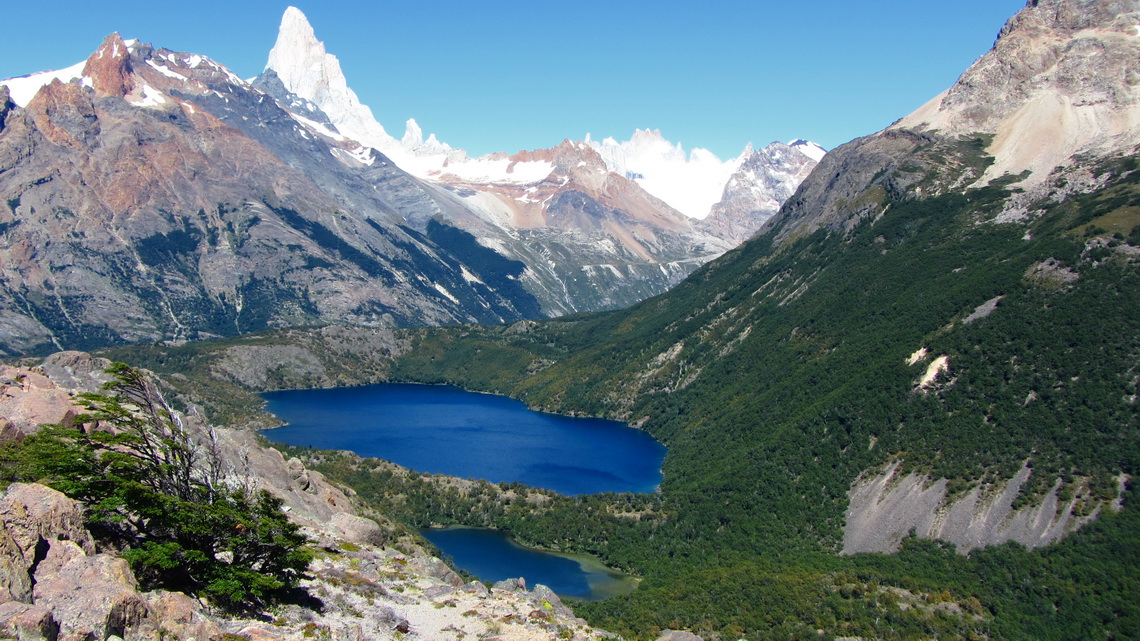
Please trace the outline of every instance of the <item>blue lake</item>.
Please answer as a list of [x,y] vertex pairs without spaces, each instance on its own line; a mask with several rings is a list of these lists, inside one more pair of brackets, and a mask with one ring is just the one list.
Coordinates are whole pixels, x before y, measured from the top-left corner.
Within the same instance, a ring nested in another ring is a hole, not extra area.
[[571,495],[605,492],[654,492],[659,484],[665,448],[648,434],[614,421],[565,417],[531,411],[521,402],[506,397],[468,392],[454,387],[400,384],[381,384],[362,387],[272,392],[263,394],[269,410],[288,424],[262,433],[272,441],[297,446],[350,450],[358,454],[388,460],[417,471],[500,482],[518,482]]
[[519,577],[525,578],[529,590],[539,583],[548,586],[559,596],[591,600],[627,593],[636,588],[636,579],[608,569],[593,557],[587,555],[557,554],[521,547],[501,532],[477,528],[421,529],[423,535],[453,559],[455,565],[486,581],[492,582]]

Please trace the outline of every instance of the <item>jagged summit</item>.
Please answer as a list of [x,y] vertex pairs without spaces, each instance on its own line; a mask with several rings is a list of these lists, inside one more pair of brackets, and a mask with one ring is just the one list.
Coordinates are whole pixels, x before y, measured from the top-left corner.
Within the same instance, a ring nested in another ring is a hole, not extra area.
[[272,70],[288,91],[315,104],[325,114],[340,133],[366,145],[381,149],[389,149],[399,144],[384,129],[374,116],[370,108],[362,104],[356,94],[349,88],[338,59],[326,51],[323,43],[316,38],[314,30],[303,13],[295,7],[290,6],[284,12],[276,42],[270,53],[265,69]]

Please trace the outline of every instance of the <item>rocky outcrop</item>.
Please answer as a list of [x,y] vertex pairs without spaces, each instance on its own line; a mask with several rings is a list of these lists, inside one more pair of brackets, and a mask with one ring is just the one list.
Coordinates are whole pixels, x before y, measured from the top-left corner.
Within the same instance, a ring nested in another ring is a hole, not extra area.
[[76,391],[98,390],[110,377],[103,372],[110,362],[79,352],[61,352],[51,356],[35,367],[6,366],[0,369],[0,443],[18,440],[37,429],[42,424],[69,424],[79,411],[74,402]]
[[1075,510],[1087,498],[1078,495],[1067,501],[1059,499],[1060,481],[1037,504],[1014,509],[1014,501],[1031,474],[1031,468],[1025,466],[1012,478],[1002,483],[978,485],[962,495],[947,497],[948,483],[945,479],[934,481],[914,473],[900,475],[897,461],[877,474],[866,474],[854,483],[850,491],[844,530],[843,553],[896,551],[902,539],[912,533],[921,538],[944,540],[954,544],[961,554],[974,548],[1014,541],[1029,547],[1041,547],[1057,541],[1096,517],[1101,506],[1082,516]]

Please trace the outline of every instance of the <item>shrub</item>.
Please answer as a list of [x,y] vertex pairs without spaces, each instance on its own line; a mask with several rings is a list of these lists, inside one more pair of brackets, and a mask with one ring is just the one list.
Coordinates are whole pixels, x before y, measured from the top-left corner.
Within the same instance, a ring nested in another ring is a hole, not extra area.
[[280,597],[300,579],[312,556],[304,537],[281,509],[281,501],[264,491],[255,492],[233,482],[220,455],[212,430],[194,437],[144,373],[118,362],[106,371],[116,378],[105,386],[104,392],[79,396],[88,411],[77,419],[78,428],[47,426],[9,450],[3,458],[17,479],[43,482],[85,503],[90,526],[104,536],[116,539],[144,587],[182,590],[204,596],[226,610],[254,609]]

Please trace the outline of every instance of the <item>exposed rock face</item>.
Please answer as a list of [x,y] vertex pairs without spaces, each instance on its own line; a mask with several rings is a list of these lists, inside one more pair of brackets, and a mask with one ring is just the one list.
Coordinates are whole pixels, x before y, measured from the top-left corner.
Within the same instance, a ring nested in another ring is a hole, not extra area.
[[50,608],[53,616],[60,624],[61,632],[65,637],[106,639],[110,635],[125,637],[128,629],[137,628],[149,614],[147,604],[138,591],[137,581],[125,560],[105,554],[75,558],[54,572],[38,574],[33,596],[36,605]]
[[[1024,200],[1039,200],[1059,189],[1066,195],[1096,188],[1096,181],[1069,171],[1056,187],[1048,177],[1077,154],[1100,157],[1129,153],[1140,143],[1140,40],[1135,29],[1140,20],[1140,0],[1033,0],[1006,24],[993,48],[965,72],[954,86],[883,132],[855,140],[827,153],[818,167],[764,229],[774,229],[781,241],[823,228],[842,230],[881,212],[885,196],[925,197],[978,185],[1007,174],[1022,177],[1020,186],[1029,190]],[[1015,221],[1027,213],[1017,210],[1017,198],[1006,205],[1016,211],[997,220]],[[988,154],[994,162],[981,161]]]
[[940,131],[944,136],[982,132],[997,134],[990,148],[997,160],[984,177],[988,178],[1030,170],[1029,183],[1042,182],[1052,169],[1080,151],[1110,152],[1140,144],[1140,42],[1135,29],[1140,20],[1140,3],[1135,0],[1033,0],[1004,26],[993,48],[966,71],[954,86],[895,127]]
[[843,554],[896,551],[901,540],[912,531],[920,538],[937,539],[954,543],[961,554],[975,548],[1012,541],[1031,547],[1041,547],[1057,541],[1096,517],[1098,510],[1079,517],[1074,511],[1084,497],[1077,496],[1065,503],[1058,498],[1059,482],[1040,503],[1014,510],[1013,501],[1032,472],[1025,466],[1012,478],[996,485],[975,487],[963,495],[947,500],[947,483],[945,479],[934,482],[913,473],[901,477],[896,462],[878,474],[861,478],[852,486],[844,531]]

